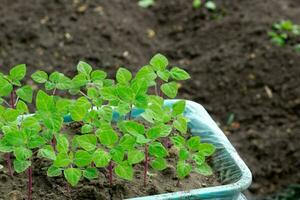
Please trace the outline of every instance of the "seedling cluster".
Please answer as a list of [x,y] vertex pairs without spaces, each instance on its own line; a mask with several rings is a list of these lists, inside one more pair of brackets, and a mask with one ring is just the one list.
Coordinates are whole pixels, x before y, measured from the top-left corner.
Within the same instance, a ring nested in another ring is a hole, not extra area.
[[[279,46],[285,46],[287,43],[289,41],[298,37],[299,37],[300,33],[300,26],[293,23],[292,21],[288,20],[282,20],[281,22],[273,24],[273,30],[268,33],[268,34],[270,38],[273,43]],[[300,52],[300,43],[294,45],[295,50],[298,52]]]
[[[38,90],[35,99],[36,112],[32,115],[23,115],[30,113],[27,104],[32,102],[33,96],[33,89],[28,85],[22,85],[21,81],[26,75],[26,66],[22,64],[11,69],[8,75],[0,74],[0,126],[1,130],[0,149],[5,155],[10,175],[13,176],[13,171],[21,173],[27,170],[28,176],[28,200],[31,196],[33,158],[40,157],[49,160],[50,164],[47,169],[47,176],[52,177],[63,176],[71,186],[75,186],[84,178],[90,180],[99,178],[99,173],[105,172],[109,184],[113,186],[113,177],[118,177],[132,182],[135,175],[134,170],[134,165],[144,165],[144,183],[146,187],[149,168],[159,171],[168,168],[168,159],[171,150],[176,152],[177,160],[176,169],[178,180],[185,178],[193,171],[206,175],[212,175],[212,168],[206,163],[206,158],[214,153],[215,147],[211,144],[201,142],[200,137],[187,134],[188,128],[188,120],[184,115],[186,104],[184,100],[179,100],[171,106],[164,106],[164,97],[176,98],[179,87],[179,82],[190,78],[189,73],[178,67],[169,68],[168,58],[160,54],[156,54],[147,65],[142,67],[134,76],[130,71],[124,68],[118,69],[115,80],[107,78],[107,74],[100,70],[93,70],[89,64],[81,61],[77,66],[78,74],[71,78],[59,72],[48,74],[43,71],[37,71],[31,76],[34,81],[40,84],[44,84],[45,90]],[[82,124],[80,132],[74,136],[68,135],[65,131],[64,117],[69,115],[74,121]],[[73,98],[67,98],[57,95],[57,90],[67,91]],[[133,117],[132,109],[144,109],[143,113],[137,117]],[[119,117],[115,120],[116,112]],[[14,165],[12,169],[10,159]]]

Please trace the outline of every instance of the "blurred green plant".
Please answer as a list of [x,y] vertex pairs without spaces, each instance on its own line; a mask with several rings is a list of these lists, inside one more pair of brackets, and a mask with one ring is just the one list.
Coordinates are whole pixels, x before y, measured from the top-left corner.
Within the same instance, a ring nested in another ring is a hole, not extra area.
[[[281,22],[273,24],[272,29],[272,31],[270,31],[269,30],[268,35],[273,43],[278,46],[282,46],[281,47],[286,45],[288,41],[293,39],[300,35],[300,26],[293,23],[292,21],[288,20],[282,20]],[[297,52],[300,52],[300,44],[296,44],[294,47]]]

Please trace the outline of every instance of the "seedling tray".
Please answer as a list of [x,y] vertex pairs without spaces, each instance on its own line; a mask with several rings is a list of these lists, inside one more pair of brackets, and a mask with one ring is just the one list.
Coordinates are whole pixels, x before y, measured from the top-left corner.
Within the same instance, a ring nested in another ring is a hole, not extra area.
[[[220,181],[222,185],[218,186],[196,189],[185,191],[148,196],[132,198],[129,200],[175,200],[180,199],[223,200],[236,200],[245,199],[241,193],[250,186],[252,179],[251,173],[249,169],[240,157],[235,149],[231,144],[227,138],[207,112],[201,105],[192,101],[186,101],[186,105],[185,116],[190,120],[189,124],[190,132],[194,135],[200,135],[203,142],[213,143],[217,149],[215,154],[212,159],[212,167],[219,176]],[[144,111],[139,109],[134,109],[132,112],[133,117],[136,117]],[[165,100],[165,106],[170,106],[177,100]],[[66,123],[72,121],[69,115],[65,119]],[[118,113],[114,113],[114,119],[118,121]]]

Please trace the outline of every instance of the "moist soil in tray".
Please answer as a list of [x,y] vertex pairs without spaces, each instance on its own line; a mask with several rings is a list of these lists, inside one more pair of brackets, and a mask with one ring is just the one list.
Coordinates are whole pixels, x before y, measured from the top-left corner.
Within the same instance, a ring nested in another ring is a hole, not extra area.
[[[33,161],[33,190],[32,199],[35,200],[62,200],[66,199],[81,200],[89,200],[93,199],[98,200],[117,200],[126,198],[144,196],[181,191],[187,191],[189,190],[220,185],[216,174],[206,177],[197,173],[193,172],[186,178],[180,181],[179,187],[177,186],[178,180],[176,177],[176,155],[171,146],[168,159],[168,168],[162,171],[155,171],[150,168],[148,172],[148,185],[144,188],[143,181],[143,174],[144,172],[143,163],[134,165],[135,173],[134,179],[131,182],[120,179],[114,174],[112,187],[110,187],[107,175],[108,175],[108,170],[104,169],[99,169],[99,178],[91,181],[84,179],[75,187],[69,186],[63,177],[47,177],[47,167],[50,166],[49,161],[44,159],[36,158]],[[0,171],[0,200],[27,200],[27,172],[20,174],[15,173],[12,179],[7,173],[6,167],[4,170]],[[71,123],[64,127],[64,133],[68,134],[70,140],[80,129],[80,123]],[[5,162],[1,161],[1,164],[5,165]],[[4,155],[0,155],[2,159]]]

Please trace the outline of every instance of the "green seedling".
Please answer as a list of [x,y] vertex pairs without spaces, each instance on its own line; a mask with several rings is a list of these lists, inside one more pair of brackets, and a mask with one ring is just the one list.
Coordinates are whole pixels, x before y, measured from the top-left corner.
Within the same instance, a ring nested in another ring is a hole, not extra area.
[[[271,40],[275,45],[280,46],[285,46],[289,40],[290,40],[300,35],[300,26],[293,23],[292,21],[288,20],[282,20],[281,22],[273,24],[272,31],[269,31],[268,34]],[[295,45],[295,49],[298,53],[300,43]]]
[[138,4],[140,7],[147,8],[152,6],[156,3],[155,2],[154,0],[139,0]]
[[201,0],[193,0],[193,8],[198,9],[202,7],[204,4],[204,7],[211,11],[215,11],[217,9],[216,4],[212,1],[210,1],[210,0],[203,3],[203,1]]
[[[215,149],[213,145],[201,142],[198,136],[188,137],[188,120],[184,115],[186,104],[184,100],[179,100],[171,106],[164,106],[164,97],[176,99],[181,81],[189,79],[190,75],[184,70],[178,67],[169,67],[169,60],[161,54],[157,54],[151,58],[149,63],[141,68],[136,74],[132,74],[128,69],[122,67],[118,69],[115,79],[109,79],[104,71],[94,69],[87,63],[82,61],[77,64],[77,75],[70,78],[59,72],[54,72],[49,75],[43,71],[37,71],[31,76],[34,81],[40,84],[44,84],[46,89],[50,94],[42,90],[38,90],[35,101],[36,111],[34,115],[24,117],[29,111],[26,103],[32,103],[32,89],[28,86],[22,86],[19,82],[25,76],[26,68],[18,66],[12,69],[9,75],[0,74],[0,92],[2,104],[7,104],[9,108],[0,105],[0,127],[3,134],[0,140],[0,151],[14,154],[14,170],[19,173],[27,170],[29,179],[28,194],[28,199],[31,199],[32,171],[32,162],[36,154],[40,157],[47,159],[52,163],[47,168],[47,176],[52,177],[63,176],[69,185],[76,187],[82,178],[90,180],[99,178],[99,173],[105,173],[108,179],[109,185],[113,186],[113,176],[132,182],[134,175],[134,166],[144,164],[144,186],[146,186],[150,167],[154,172],[166,169],[169,165],[168,159],[171,149],[177,149],[177,163],[176,168],[178,180],[185,178],[192,170],[205,175],[212,175],[212,170],[205,160],[214,153]],[[72,136],[64,134],[63,123],[65,115],[69,115],[73,120],[82,124],[80,132]],[[58,90],[66,91],[74,97],[70,99],[61,97],[56,94]],[[9,96],[13,95],[16,88],[17,100],[9,104],[5,99]],[[137,117],[132,116],[132,109],[144,109],[143,113]],[[118,113],[118,120],[114,122],[116,113]],[[150,91],[155,91],[153,95]]]

